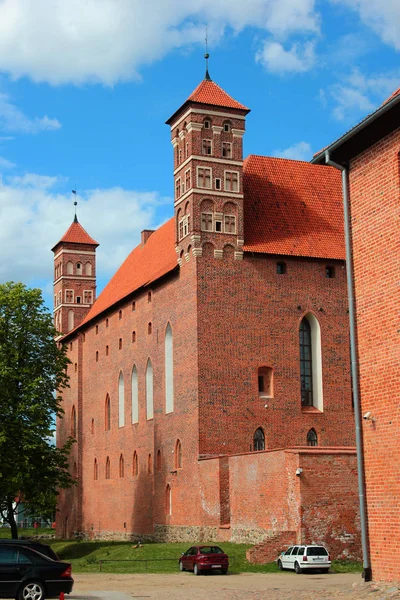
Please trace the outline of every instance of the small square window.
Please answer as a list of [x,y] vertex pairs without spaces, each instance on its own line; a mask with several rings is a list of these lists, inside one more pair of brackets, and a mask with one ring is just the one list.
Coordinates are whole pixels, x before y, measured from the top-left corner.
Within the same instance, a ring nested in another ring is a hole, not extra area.
[[76,303],[79,304],[81,303],[81,298],[82,297],[78,296],[76,298]]
[[230,133],[229,132],[231,131],[231,127],[230,123],[226,123],[228,122],[224,123],[223,128],[224,132]]
[[222,232],[222,221],[216,220],[215,223],[215,231],[218,232]]
[[277,262],[276,266],[276,270],[277,274],[285,274],[286,272],[286,263],[284,262]]
[[208,119],[207,118],[204,122],[204,128],[206,129],[210,129],[211,125],[211,121]]
[[335,268],[332,266],[326,266],[325,269],[325,276],[328,278],[334,278],[335,276]]
[[216,178],[215,181],[215,189],[220,190],[221,188],[221,180],[220,178]]

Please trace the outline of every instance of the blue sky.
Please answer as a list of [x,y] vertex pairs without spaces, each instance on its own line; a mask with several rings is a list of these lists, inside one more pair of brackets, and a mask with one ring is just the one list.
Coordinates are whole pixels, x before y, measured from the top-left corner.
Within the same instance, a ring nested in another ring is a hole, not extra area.
[[172,148],[166,120],[186,99],[204,76],[204,36],[208,25],[211,78],[235,98],[250,108],[244,144],[245,155],[257,153],[310,161],[312,154],[338,137],[374,109],[400,85],[400,0],[110,0],[0,0],[0,282],[11,280],[42,287],[51,308],[52,288],[52,247],[69,227],[74,215],[71,190],[78,186],[78,220],[100,244],[98,251],[98,292],[138,241],[143,228],[156,228],[173,214]]

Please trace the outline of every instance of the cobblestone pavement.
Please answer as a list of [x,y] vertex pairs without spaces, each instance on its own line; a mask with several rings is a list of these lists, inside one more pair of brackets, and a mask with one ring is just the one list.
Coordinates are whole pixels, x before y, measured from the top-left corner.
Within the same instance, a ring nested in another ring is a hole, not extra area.
[[363,582],[360,574],[303,574],[299,576],[292,573],[266,574],[231,574],[224,576],[215,574],[197,577],[190,573],[168,574],[169,575],[153,574],[119,575],[118,574],[76,574],[75,579],[74,593],[66,597],[66,600],[224,600],[332,600],[336,599],[349,600],[385,600],[400,599],[400,583],[381,584]]

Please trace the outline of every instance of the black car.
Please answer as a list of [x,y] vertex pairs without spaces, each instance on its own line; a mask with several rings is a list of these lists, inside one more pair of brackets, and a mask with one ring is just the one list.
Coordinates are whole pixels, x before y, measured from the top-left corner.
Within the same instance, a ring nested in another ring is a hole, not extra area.
[[58,561],[59,559],[55,552],[53,550],[50,545],[44,544],[35,540],[25,540],[21,539],[17,540],[9,539],[0,539],[0,545],[11,543],[9,544],[16,544],[25,546],[31,548],[52,559],[53,560]]
[[14,543],[9,541],[0,544],[0,598],[13,598],[17,600],[41,600],[59,597],[62,592],[69,594],[72,590],[73,582],[71,575],[71,564],[53,560],[31,548],[25,546],[18,542]]

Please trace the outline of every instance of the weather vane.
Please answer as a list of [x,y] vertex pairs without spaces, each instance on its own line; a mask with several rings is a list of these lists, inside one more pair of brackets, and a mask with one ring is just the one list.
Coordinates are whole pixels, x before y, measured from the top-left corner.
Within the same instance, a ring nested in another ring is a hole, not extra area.
[[205,51],[204,57],[206,61],[206,70],[205,79],[207,80],[211,80],[208,69],[208,61],[209,57],[208,48],[208,27],[206,27],[205,47],[206,53]]

